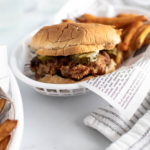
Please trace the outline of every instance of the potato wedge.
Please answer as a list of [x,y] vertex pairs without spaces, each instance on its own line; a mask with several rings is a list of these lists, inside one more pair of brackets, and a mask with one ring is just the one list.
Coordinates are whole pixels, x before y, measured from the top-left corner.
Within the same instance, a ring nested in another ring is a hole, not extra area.
[[143,46],[146,45],[150,44],[150,37],[146,37],[144,41]]
[[128,25],[123,28],[122,34],[121,37],[123,41],[124,38],[127,34],[131,28],[132,27],[132,23],[131,25]]
[[129,48],[129,49],[133,50],[132,51],[137,49],[135,42],[136,42],[138,37],[142,32],[145,28],[145,27],[150,25],[150,22],[149,22],[145,24],[140,27],[134,35],[130,43]]
[[75,19],[78,21],[84,23],[96,23],[97,17],[94,16],[90,14],[83,14],[83,15]]
[[139,16],[135,14],[131,14],[121,13],[116,16],[117,17],[128,17],[135,16]]
[[0,114],[3,109],[5,105],[6,99],[1,99],[0,102]]
[[84,14],[79,20],[79,18],[77,19],[80,23],[80,20],[83,20],[83,22],[94,23],[99,23],[107,25],[113,25],[117,28],[120,28],[128,24],[132,23],[136,21],[140,21],[144,22],[142,21],[147,21],[147,18],[143,15],[139,16],[123,17],[116,17],[112,18],[104,17],[96,17],[92,15],[88,14]]
[[123,51],[123,60],[126,61],[131,55],[133,51],[130,49],[127,50],[129,51]]
[[72,20],[67,19],[63,19],[62,22],[66,22],[73,23],[75,22]]
[[6,150],[6,149],[11,137],[11,135],[7,135],[9,136],[5,136],[7,137],[1,141],[0,144],[0,150]]
[[124,51],[127,51],[129,49],[129,45],[132,38],[140,26],[142,26],[143,23],[141,22],[137,22],[133,23],[131,27],[126,34],[126,36],[125,36],[123,41],[121,45],[121,49]]
[[143,44],[145,39],[150,32],[150,24],[149,26],[145,26],[145,27],[142,32],[141,32],[137,38],[135,45],[136,49],[139,49]]
[[117,65],[116,64],[116,68],[118,68],[122,61],[122,55],[121,44],[120,42],[117,46],[117,49],[118,53],[116,57],[116,60],[115,61]]
[[0,141],[2,141],[12,130],[16,128],[18,121],[16,120],[10,120],[8,119],[4,121],[0,126]]

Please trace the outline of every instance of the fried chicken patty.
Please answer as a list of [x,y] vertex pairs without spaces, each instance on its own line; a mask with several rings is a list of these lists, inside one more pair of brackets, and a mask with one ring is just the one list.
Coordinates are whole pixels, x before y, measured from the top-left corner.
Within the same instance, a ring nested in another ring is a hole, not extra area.
[[76,79],[74,80],[79,80],[83,78],[88,75],[101,75],[105,74],[106,68],[109,64],[110,62],[110,58],[108,54],[104,51],[101,51],[97,60],[88,64],[79,64],[72,61],[69,56],[60,56],[47,61],[43,62],[36,57],[34,57],[31,61],[30,67],[33,72],[35,72],[35,77],[38,78],[43,77],[47,74],[53,75],[60,74],[65,78]]

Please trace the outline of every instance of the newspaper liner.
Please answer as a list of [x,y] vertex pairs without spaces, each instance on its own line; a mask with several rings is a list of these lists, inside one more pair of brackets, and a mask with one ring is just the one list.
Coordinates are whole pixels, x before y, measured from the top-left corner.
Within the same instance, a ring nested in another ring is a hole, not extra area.
[[[149,90],[149,84],[148,86],[150,71],[150,46],[145,46],[140,49],[134,52],[130,58],[120,66],[120,68],[110,74],[95,78],[84,82],[78,83],[78,84],[87,88],[94,92],[103,98],[126,117],[128,119],[130,119],[137,109],[145,97]],[[90,13],[94,15],[100,16],[106,16],[111,17],[116,15],[115,9],[110,5],[104,2],[101,5],[101,2],[96,0],[91,1],[89,0],[86,1],[86,6],[84,5],[86,0],[83,0],[80,5],[75,5],[75,2],[69,1],[60,12],[56,15],[54,23],[60,23],[62,19],[70,19],[75,20],[75,18],[85,13]],[[29,46],[32,36],[30,36],[23,41],[23,47],[24,51],[23,52],[23,73],[30,78],[34,80],[34,73],[30,71],[30,60],[36,55],[32,51]]]
[[79,83],[81,85],[86,87],[102,97],[115,108],[120,112],[128,119],[130,119],[133,115],[142,102],[149,90],[149,86],[148,83],[150,80],[150,51],[150,44],[149,46],[145,46],[135,52],[132,56],[127,62],[127,63],[114,72],[110,74],[106,75],[83,82]]
[[[11,90],[12,92],[11,87],[11,85],[9,81],[9,73],[8,69],[7,54],[7,47],[5,46],[0,46],[0,55],[4,57],[1,57],[0,62],[0,102],[2,98],[3,99],[6,99],[6,101],[3,109],[0,114],[0,124],[1,124],[7,119],[9,119],[14,120],[15,118],[15,108],[13,102],[13,96]],[[14,131],[11,134],[13,138],[13,134],[16,132]],[[8,145],[7,149],[9,149],[9,145]],[[11,143],[11,142],[10,140],[9,144]]]

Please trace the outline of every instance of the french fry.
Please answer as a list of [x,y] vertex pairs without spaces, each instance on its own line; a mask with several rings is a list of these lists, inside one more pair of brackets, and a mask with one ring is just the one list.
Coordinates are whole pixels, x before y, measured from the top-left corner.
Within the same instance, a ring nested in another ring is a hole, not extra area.
[[[93,23],[99,23],[107,25],[113,25],[117,28],[120,28],[128,24],[132,23],[136,21],[140,21],[144,22],[142,21],[147,21],[146,17],[143,15],[139,16],[123,17],[116,17],[112,18],[104,17],[96,17],[92,15],[88,14],[84,14],[82,17],[82,20],[84,20],[84,22]],[[76,20],[80,21],[79,19]]]
[[146,37],[144,41],[143,46],[146,45],[150,44],[150,37]]
[[117,54],[115,62],[116,62],[116,68],[118,68],[121,63],[122,59],[122,52],[121,48],[121,44],[120,42],[117,46],[117,48],[118,54]]
[[0,114],[3,109],[5,105],[6,99],[1,99],[0,102]]
[[139,49],[143,44],[145,39],[150,32],[150,25],[148,26],[146,26],[144,30],[143,29],[142,33],[140,33],[139,37],[138,35],[135,45],[136,43],[136,49]]
[[135,50],[138,46],[138,48],[143,45],[149,44],[150,42],[150,37],[148,38],[146,38],[147,35],[150,31],[150,22],[147,23],[143,25],[143,22],[148,20],[147,19],[144,15],[130,14],[120,13],[122,14],[119,14],[115,17],[111,18],[105,17],[97,17],[90,14],[83,14],[81,17],[77,18],[77,21],[87,23],[98,23],[106,25],[110,25],[115,26],[115,28],[123,29],[122,35],[121,36],[122,42],[118,44],[117,48],[118,52],[118,55],[114,58],[116,62],[118,68],[122,60],[122,56],[124,60],[127,60],[131,55],[134,49]]
[[140,27],[134,35],[130,43],[129,48],[130,49],[133,51],[134,50],[136,50],[136,44],[135,44],[139,35],[140,35],[145,28],[146,27],[150,25],[150,22],[149,22],[145,24]]
[[94,16],[89,14],[85,14],[75,19],[79,22],[86,23],[96,23],[96,21],[97,17]]
[[16,128],[18,121],[16,120],[10,120],[8,119],[4,121],[0,126],[0,141],[2,141],[12,130]]
[[139,16],[135,14],[129,14],[121,13],[116,16],[117,17],[128,17],[135,16]]
[[129,47],[129,44],[132,38],[140,26],[142,26],[142,22],[136,22],[134,23],[133,23],[131,27],[126,34],[126,35],[121,45],[121,49],[124,51],[127,51]]
[[126,61],[131,55],[133,51],[130,49],[127,50],[129,51],[123,51],[123,60]]
[[1,141],[0,144],[0,150],[6,150],[6,149],[11,137],[11,135],[7,135],[9,136],[5,136],[7,137]]
[[127,34],[131,28],[132,27],[132,23],[131,25],[128,25],[123,28],[122,35],[121,36],[123,40],[124,38]]
[[[120,28],[128,24],[130,24],[136,21],[146,21],[146,20],[145,16],[131,16],[133,17],[119,18],[115,18],[109,19],[109,22],[108,22],[110,25],[114,25],[116,28]],[[99,21],[100,23],[100,18]],[[105,20],[107,21],[107,19]]]
[[73,23],[75,22],[72,20],[67,19],[63,19],[62,22],[66,22]]

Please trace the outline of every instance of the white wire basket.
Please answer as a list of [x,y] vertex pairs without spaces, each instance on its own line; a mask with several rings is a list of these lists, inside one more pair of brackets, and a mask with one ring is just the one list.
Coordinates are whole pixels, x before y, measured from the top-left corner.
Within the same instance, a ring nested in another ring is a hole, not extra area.
[[[91,92],[90,91],[89,89],[81,86],[75,83],[76,84],[54,84],[44,83],[38,82],[28,77],[23,74],[23,59],[29,56],[23,56],[23,46],[20,42],[18,46],[17,46],[12,54],[10,62],[11,67],[15,75],[23,82],[27,84],[33,88],[33,89],[42,94],[50,96],[72,96],[81,95],[87,93]],[[75,11],[78,9],[78,5],[72,5],[72,2],[76,3],[74,2],[76,1],[68,1],[68,3],[56,14],[54,23],[60,23],[62,19],[68,18],[74,18],[84,13],[86,13],[82,11],[82,7],[80,6],[80,11]],[[121,7],[114,7],[116,14],[121,13],[125,13],[125,12],[129,13],[144,14],[149,20],[150,16],[149,12],[142,9],[138,9],[133,7],[125,7],[119,6]],[[85,7],[87,7],[86,9],[89,10],[89,7],[92,7],[92,4],[91,3],[95,1],[98,2],[100,2],[95,0],[92,1],[88,0],[88,4],[87,1],[83,0],[81,5],[83,4],[84,8]],[[30,42],[29,40],[28,42],[29,37],[33,37],[33,35],[41,28],[38,28],[26,37],[23,41],[27,41],[26,46],[28,46]],[[96,5],[94,6],[98,7],[100,5]],[[85,5],[85,4],[86,2],[86,6]],[[67,10],[68,12],[65,11]]]

